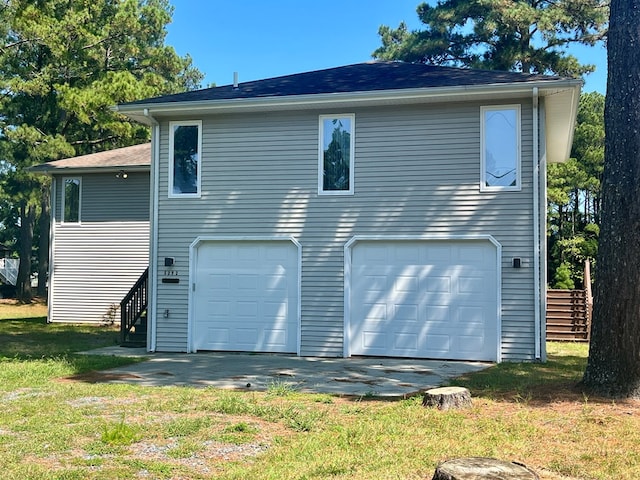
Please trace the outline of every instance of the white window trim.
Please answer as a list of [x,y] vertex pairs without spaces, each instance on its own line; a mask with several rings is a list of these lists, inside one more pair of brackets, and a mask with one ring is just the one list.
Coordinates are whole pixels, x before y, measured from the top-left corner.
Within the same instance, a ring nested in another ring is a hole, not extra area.
[[[62,177],[62,185],[61,206],[61,210],[60,214],[61,224],[73,225],[77,225],[81,223],[82,213],[82,177],[76,176],[71,177]],[[78,221],[66,221],[65,216],[66,190],[66,182],[69,180],[77,180],[78,182],[79,193],[78,206]]]
[[[328,114],[319,116],[318,158],[318,195],[339,196],[354,195],[355,149],[355,114]],[[324,120],[329,119],[334,119],[337,118],[349,118],[351,122],[350,143],[349,185],[349,190],[329,190],[325,191],[323,188],[323,182],[324,170],[323,166],[324,162],[323,154]]]
[[[201,198],[202,162],[202,120],[186,120],[184,121],[175,121],[169,122],[169,151],[168,174],[168,198]],[[173,189],[174,169],[174,126],[198,126],[198,151],[197,174],[197,193],[174,193]]]
[[[510,104],[508,105],[503,105],[481,106],[480,111],[480,154],[481,158],[480,167],[480,192],[510,191],[522,191],[521,177],[522,171],[522,164],[521,160],[522,156],[521,147],[521,104]],[[485,112],[497,110],[509,110],[507,109],[516,110],[516,151],[517,155],[516,164],[516,186],[486,186],[486,179],[485,132]]]

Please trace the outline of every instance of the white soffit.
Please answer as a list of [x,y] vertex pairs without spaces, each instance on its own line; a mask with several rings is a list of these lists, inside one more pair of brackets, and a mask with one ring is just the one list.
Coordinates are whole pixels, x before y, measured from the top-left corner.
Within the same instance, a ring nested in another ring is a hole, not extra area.
[[578,104],[580,97],[580,83],[570,88],[558,89],[546,89],[541,91],[541,95],[545,97],[545,119],[546,127],[545,132],[546,140],[547,162],[564,162],[569,158],[573,139],[574,130],[577,114]]

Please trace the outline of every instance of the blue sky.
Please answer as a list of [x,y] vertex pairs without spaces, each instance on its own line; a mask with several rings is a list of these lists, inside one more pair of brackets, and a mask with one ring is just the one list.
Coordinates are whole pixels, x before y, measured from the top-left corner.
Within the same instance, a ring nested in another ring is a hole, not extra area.
[[[377,32],[380,25],[396,26],[404,20],[412,30],[421,27],[415,10],[420,0],[219,0],[170,0],[174,7],[173,22],[169,25],[166,43],[174,47],[180,55],[190,54],[196,67],[206,75],[203,86],[211,84],[224,85],[233,83],[233,72],[238,72],[240,82],[363,62],[371,60],[371,54],[381,43]],[[578,47],[571,50],[583,63],[594,63],[597,67],[596,72],[586,77],[585,92],[598,91],[604,94],[606,87],[606,50],[601,47]]]

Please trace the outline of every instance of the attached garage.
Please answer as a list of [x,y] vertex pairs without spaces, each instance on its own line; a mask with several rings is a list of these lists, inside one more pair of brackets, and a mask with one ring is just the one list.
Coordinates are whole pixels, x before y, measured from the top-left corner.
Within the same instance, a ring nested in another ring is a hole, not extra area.
[[355,238],[350,241],[345,250],[346,321],[345,349],[349,355],[359,355],[497,361],[500,330],[499,298],[500,280],[499,268],[500,246],[490,237],[478,239],[449,239],[445,240],[405,239],[400,240]]
[[297,353],[299,332],[300,262],[299,244],[291,238],[281,239],[198,239],[192,246],[191,267],[193,282],[190,305],[191,345],[190,351],[206,350],[287,353]]

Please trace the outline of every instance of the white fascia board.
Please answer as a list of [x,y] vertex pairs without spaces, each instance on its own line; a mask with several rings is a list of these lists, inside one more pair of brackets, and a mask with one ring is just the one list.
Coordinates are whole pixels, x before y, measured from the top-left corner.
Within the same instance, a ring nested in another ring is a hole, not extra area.
[[428,103],[442,101],[460,101],[489,98],[495,98],[498,94],[501,99],[523,95],[528,96],[534,87],[538,87],[540,91],[578,88],[583,84],[581,80],[562,79],[533,82],[446,87],[434,87],[410,89],[300,95],[237,99],[188,101],[184,102],[149,103],[115,106],[114,110],[130,118],[145,124],[149,122],[147,116],[150,112],[155,116],[170,116],[187,112],[192,115],[197,114],[209,114],[229,112],[241,112],[306,109],[316,107],[332,108],[339,107],[372,106],[390,104]]

